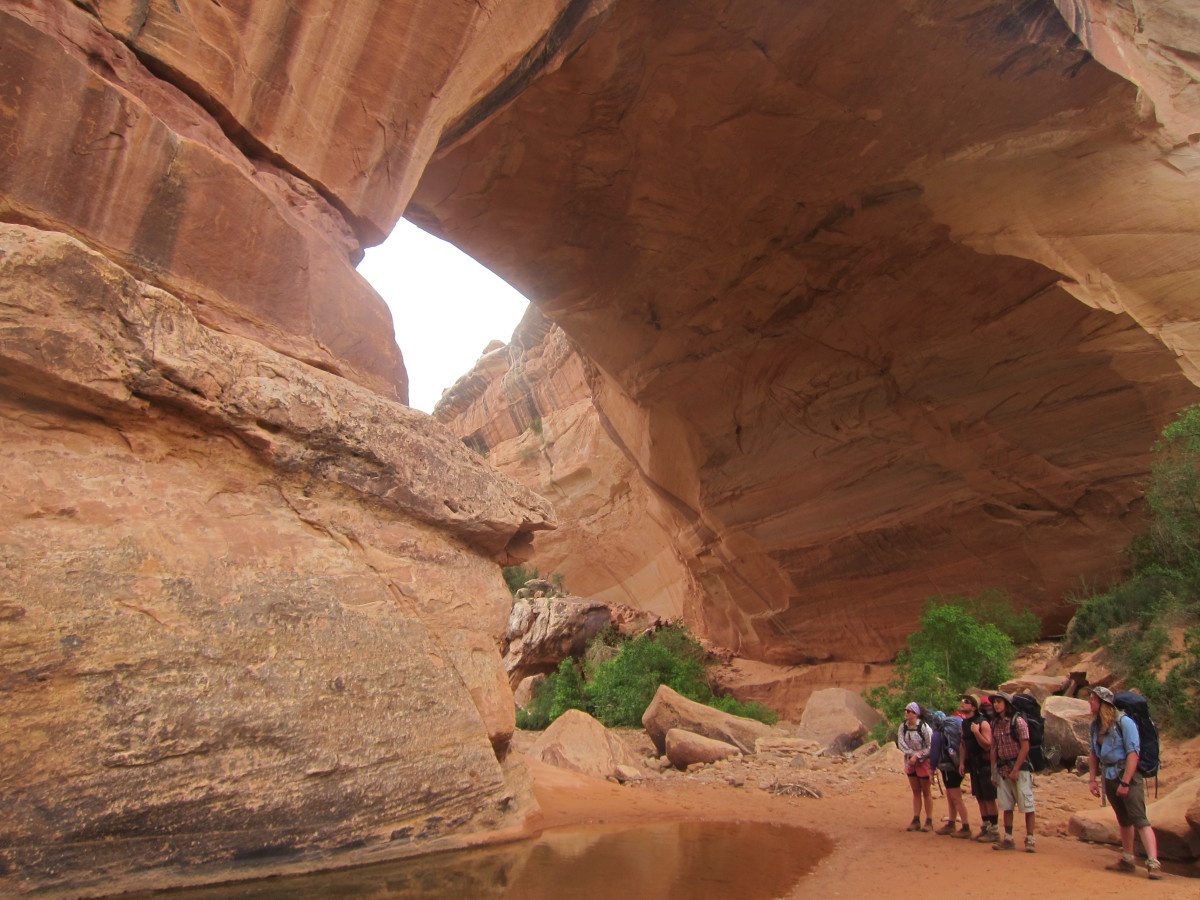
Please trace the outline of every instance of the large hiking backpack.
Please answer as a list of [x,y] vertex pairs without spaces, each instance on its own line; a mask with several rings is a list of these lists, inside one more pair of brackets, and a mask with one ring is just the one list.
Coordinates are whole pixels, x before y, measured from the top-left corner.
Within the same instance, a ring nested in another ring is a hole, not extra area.
[[1047,768],[1047,762],[1043,748],[1045,724],[1038,701],[1031,694],[1019,693],[1012,696],[1013,712],[1012,716],[1011,731],[1014,740],[1018,739],[1016,721],[1017,717],[1024,718],[1028,729],[1030,747],[1027,760],[1034,772],[1041,772]]
[[957,772],[961,758],[961,748],[963,719],[957,716],[946,716],[937,723],[937,728],[942,737],[942,753],[938,764],[940,768]]
[[1148,700],[1134,691],[1121,691],[1114,696],[1114,703],[1118,710],[1133,719],[1138,729],[1141,748],[1136,770],[1146,778],[1157,778],[1160,762],[1159,736],[1157,727],[1150,714]]

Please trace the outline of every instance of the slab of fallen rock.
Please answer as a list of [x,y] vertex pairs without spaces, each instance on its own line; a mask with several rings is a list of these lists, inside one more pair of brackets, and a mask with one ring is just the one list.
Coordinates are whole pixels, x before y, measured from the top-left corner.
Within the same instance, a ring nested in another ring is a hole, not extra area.
[[1063,693],[1071,683],[1070,675],[1063,675],[1028,675],[1008,681],[1001,685],[1001,690],[1010,694],[1027,693],[1035,697],[1039,704],[1044,704],[1049,697]]
[[672,728],[667,731],[665,738],[665,754],[672,765],[680,769],[685,769],[690,765],[698,763],[709,764],[734,756],[741,755],[741,751],[735,746],[727,742],[707,737],[679,728]]
[[606,604],[578,597],[544,597],[517,597],[513,603],[507,627],[503,665],[514,686],[527,676],[552,671],[569,656],[582,657],[588,642],[613,621]]
[[1057,748],[1061,759],[1077,758],[1088,754],[1089,750],[1091,714],[1090,705],[1086,700],[1062,696],[1053,696],[1046,699],[1042,709],[1045,720],[1044,743],[1046,747]]
[[852,750],[861,744],[871,729],[881,721],[880,715],[868,705],[859,694],[840,688],[831,688],[812,693],[803,715],[796,736],[816,741],[829,752],[837,753]]
[[673,728],[681,728],[699,735],[730,743],[744,753],[753,753],[756,739],[772,734],[771,727],[755,720],[729,714],[688,699],[665,685],[661,685],[642,718],[643,725],[660,754],[665,753],[667,732]]
[[[1187,818],[1189,810],[1197,801],[1197,794],[1200,789],[1200,775],[1195,775],[1159,799],[1148,804],[1147,814],[1154,828],[1158,844],[1159,856],[1165,859],[1188,861],[1200,858],[1200,830],[1194,829]],[[1071,816],[1068,825],[1068,833],[1082,840],[1098,843],[1119,844],[1120,840],[1116,818],[1111,808],[1097,808],[1078,812]]]
[[604,778],[618,776],[619,767],[640,771],[638,761],[621,740],[590,715],[579,710],[569,710],[553,722],[529,750],[528,755],[545,763]]

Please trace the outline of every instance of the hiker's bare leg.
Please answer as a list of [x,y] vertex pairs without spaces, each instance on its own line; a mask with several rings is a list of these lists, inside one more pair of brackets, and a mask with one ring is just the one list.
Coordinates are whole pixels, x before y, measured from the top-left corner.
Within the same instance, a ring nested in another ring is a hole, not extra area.
[[1027,812],[1025,816],[1026,836],[1035,836],[1035,812]]
[[913,819],[919,819],[921,810],[922,798],[920,780],[915,776],[908,777],[912,793]]
[[1119,829],[1122,847],[1124,852],[1127,857],[1134,857],[1134,846],[1135,828],[1131,824],[1130,826],[1120,826]]
[[947,794],[949,813],[949,822],[954,823],[957,815],[963,825],[967,825],[968,819],[967,808],[962,793],[961,789],[948,789]]
[[[1144,826],[1137,829],[1139,834],[1148,859],[1158,860],[1156,837],[1152,826]],[[1130,843],[1130,848],[1132,848],[1132,839]],[[1131,826],[1130,830],[1132,833],[1133,829]]]

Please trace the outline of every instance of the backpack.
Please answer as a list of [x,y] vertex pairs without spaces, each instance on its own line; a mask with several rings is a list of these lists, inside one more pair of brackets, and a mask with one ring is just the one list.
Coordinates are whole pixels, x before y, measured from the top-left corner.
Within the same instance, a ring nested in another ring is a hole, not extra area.
[[1131,718],[1137,725],[1141,749],[1136,770],[1146,778],[1157,778],[1160,762],[1159,734],[1155,723],[1150,714],[1148,700],[1134,691],[1121,691],[1114,696],[1114,703],[1118,710]]
[[937,728],[942,737],[942,755],[938,763],[939,767],[957,772],[961,758],[961,750],[963,719],[957,716],[947,716],[938,723]]
[[1031,694],[1019,693],[1012,696],[1011,733],[1014,741],[1018,740],[1017,718],[1025,719],[1029,735],[1029,751],[1027,762],[1035,773],[1047,769],[1047,762],[1043,748],[1045,724],[1038,701]]

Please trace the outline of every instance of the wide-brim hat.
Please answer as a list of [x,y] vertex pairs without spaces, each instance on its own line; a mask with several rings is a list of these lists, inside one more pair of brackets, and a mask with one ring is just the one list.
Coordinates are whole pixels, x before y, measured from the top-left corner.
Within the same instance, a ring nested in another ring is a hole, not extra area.
[[1095,695],[1101,701],[1115,706],[1115,697],[1113,693],[1109,688],[1102,686],[1096,686],[1091,689],[1091,693]]
[[1011,707],[1013,700],[1012,695],[1004,692],[996,692],[988,694],[989,701],[994,704],[996,699],[1000,699],[1004,701],[1007,707]]

